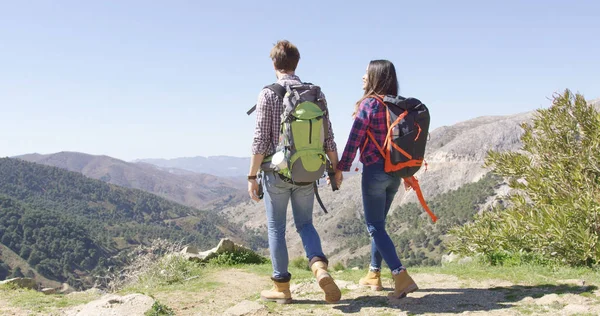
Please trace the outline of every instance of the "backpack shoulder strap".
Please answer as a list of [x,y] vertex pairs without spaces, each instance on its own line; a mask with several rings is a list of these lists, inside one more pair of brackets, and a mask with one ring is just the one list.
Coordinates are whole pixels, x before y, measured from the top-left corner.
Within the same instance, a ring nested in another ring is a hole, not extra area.
[[[279,98],[283,99],[284,96],[286,92],[286,87],[283,86],[277,83],[276,83],[263,87],[263,89],[268,89],[274,92]],[[247,111],[247,115],[251,115],[256,109],[256,103],[251,109]]]
[[402,110],[406,110],[410,111],[415,109],[422,105],[424,104],[419,100],[419,99],[411,97],[406,98],[399,95],[397,96],[385,96],[383,100],[387,103],[392,104],[401,109]]
[[[378,150],[381,155],[385,158],[386,157],[384,149],[385,148],[385,144],[383,148],[377,141],[371,131],[367,128],[367,137],[366,137],[361,150],[361,155],[364,154],[364,149],[365,151],[368,141],[370,140],[372,141]],[[387,107],[387,105],[382,97],[377,95],[372,95],[368,97],[374,99],[385,107]],[[390,119],[388,118],[389,114],[386,114],[386,120]],[[389,127],[389,122],[387,123],[388,127]]]
[[[322,201],[322,200],[318,192],[318,186],[316,180],[313,184],[314,191],[315,197],[317,201],[325,213],[327,214],[328,212]],[[332,184],[334,180],[335,182],[335,179],[332,179]]]
[[286,87],[277,83],[276,83],[263,87],[270,90],[274,92],[279,98],[283,99],[285,95],[286,91]]

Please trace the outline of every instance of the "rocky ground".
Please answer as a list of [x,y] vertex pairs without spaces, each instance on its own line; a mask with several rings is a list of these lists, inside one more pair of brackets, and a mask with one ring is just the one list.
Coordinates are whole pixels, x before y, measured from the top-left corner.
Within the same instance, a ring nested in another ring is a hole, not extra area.
[[128,315],[143,315],[155,300],[173,309],[176,315],[345,315],[453,315],[457,314],[474,315],[600,315],[600,291],[596,285],[586,284],[584,280],[560,280],[557,285],[539,285],[533,286],[521,285],[501,280],[490,280],[480,281],[460,279],[452,275],[424,273],[415,273],[413,277],[421,289],[400,300],[388,300],[386,294],[391,288],[391,280],[384,280],[385,291],[377,292],[359,286],[354,282],[345,280],[346,271],[333,273],[342,292],[342,300],[334,304],[325,303],[321,291],[313,279],[292,283],[293,303],[286,305],[262,302],[259,298],[259,291],[270,287],[270,279],[241,269],[226,269],[203,276],[205,284],[211,284],[206,289],[190,291],[182,290],[158,293],[152,298],[139,294],[120,296],[98,294],[98,299],[83,305],[37,313],[0,298],[0,315]]

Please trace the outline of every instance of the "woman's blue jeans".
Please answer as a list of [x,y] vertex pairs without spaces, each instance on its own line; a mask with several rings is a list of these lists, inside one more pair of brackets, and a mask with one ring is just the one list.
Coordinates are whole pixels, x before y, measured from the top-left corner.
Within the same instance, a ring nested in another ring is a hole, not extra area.
[[399,269],[402,265],[392,241],[385,228],[387,215],[394,197],[397,192],[401,182],[401,178],[384,172],[384,162],[381,160],[370,165],[363,167],[362,180],[362,194],[364,213],[366,223],[368,231],[371,237],[371,267],[381,269],[382,258],[392,271]]

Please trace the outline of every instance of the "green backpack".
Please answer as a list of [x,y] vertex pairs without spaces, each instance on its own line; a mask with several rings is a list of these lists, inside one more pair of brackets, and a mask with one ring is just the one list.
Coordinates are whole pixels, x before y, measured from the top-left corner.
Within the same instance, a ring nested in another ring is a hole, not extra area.
[[[321,98],[321,90],[319,86],[307,83],[285,86],[274,84],[264,87],[273,91],[283,102],[284,111],[281,117],[281,128],[276,153],[283,152],[286,168],[280,169],[271,162],[274,154],[265,158],[261,167],[264,171],[274,170],[291,182],[300,185],[315,184],[315,189],[317,181],[321,178],[328,167],[328,162],[324,147],[324,141],[328,136],[329,129],[328,121],[323,118],[327,112],[327,107]],[[319,204],[325,209],[318,195],[318,190],[315,191]],[[255,106],[247,112],[248,116],[255,110]],[[334,186],[332,181],[332,189],[337,190]],[[334,172],[328,169],[328,173]]]
[[[327,109],[325,103],[320,99],[321,91],[320,87],[309,83],[303,83],[294,85],[284,86],[276,84],[265,87],[276,93],[283,101],[284,112],[281,117],[281,126],[278,146],[276,152],[283,152],[286,162],[287,168],[279,169],[271,163],[272,155],[265,158],[262,166],[264,170],[275,170],[293,182],[299,184],[309,184],[318,180],[322,177],[326,168],[327,158],[324,149],[324,141],[328,136],[329,127],[328,121],[323,119]],[[247,114],[251,114],[255,110],[254,106]]]
[[327,110],[323,100],[319,98],[321,94],[320,87],[310,84],[300,84],[286,87],[286,92],[283,98],[284,111],[281,118],[281,125],[280,140],[277,151],[282,151],[286,158],[288,168],[278,171],[283,175],[296,183],[309,183],[319,180],[325,172],[327,159],[324,150],[324,141],[327,136],[329,128],[324,117]]

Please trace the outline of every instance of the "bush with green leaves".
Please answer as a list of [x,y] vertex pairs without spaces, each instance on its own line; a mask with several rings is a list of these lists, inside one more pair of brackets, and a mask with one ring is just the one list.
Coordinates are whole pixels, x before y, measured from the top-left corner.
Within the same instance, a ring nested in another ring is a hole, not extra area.
[[262,264],[268,261],[266,258],[254,252],[250,251],[238,250],[240,251],[229,252],[229,251],[218,254],[216,257],[212,258],[207,262],[210,264],[220,266],[228,266],[244,264]]
[[342,271],[346,269],[346,268],[342,262],[337,262],[337,263],[333,265],[333,270],[336,271]]
[[290,261],[290,266],[297,268],[301,270],[305,270],[310,271],[308,258],[304,257],[296,257]]
[[600,264],[600,114],[579,94],[574,94],[567,90],[562,94],[556,95],[550,108],[538,110],[531,124],[523,124],[522,150],[517,152],[489,152],[485,166],[493,168],[494,173],[507,178],[512,189],[507,209],[495,210],[476,216],[475,221],[450,231],[457,238],[450,246],[451,250],[468,255],[480,254],[492,264],[502,264],[509,261],[566,264],[576,266],[592,266]]
[[163,304],[158,301],[155,301],[150,310],[148,310],[145,314],[145,316],[170,316],[175,315],[174,311],[169,307]]

